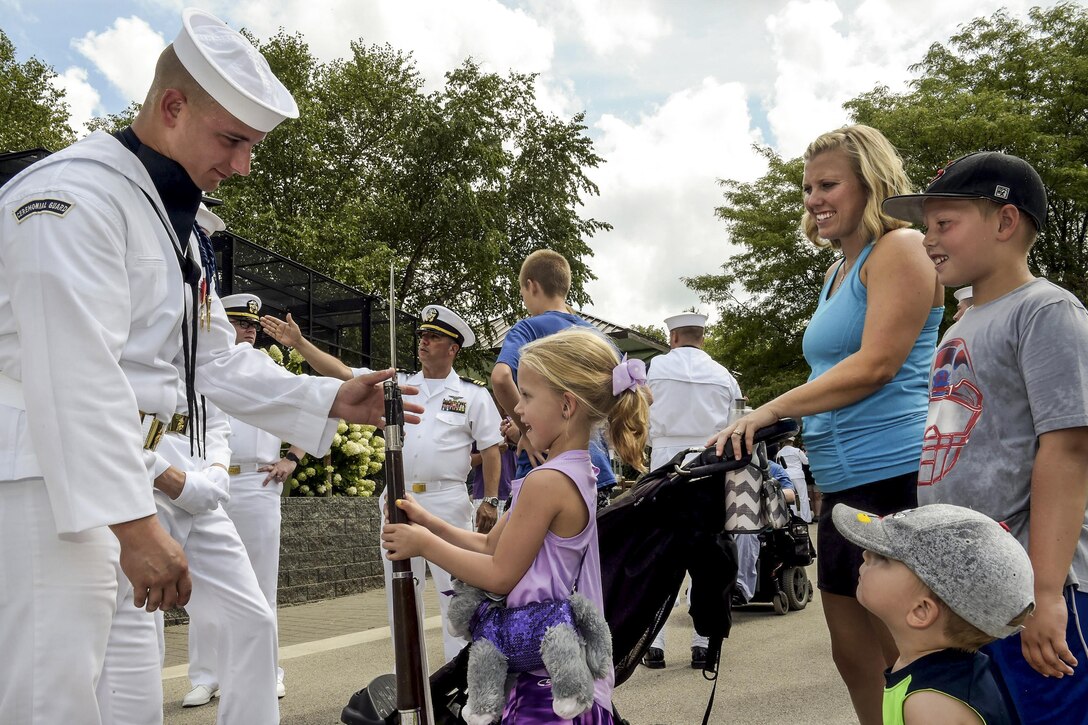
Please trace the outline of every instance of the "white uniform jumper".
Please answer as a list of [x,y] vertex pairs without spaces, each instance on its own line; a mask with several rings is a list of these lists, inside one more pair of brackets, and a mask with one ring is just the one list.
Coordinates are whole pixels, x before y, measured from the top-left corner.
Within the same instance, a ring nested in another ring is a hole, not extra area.
[[[729,413],[735,399],[741,397],[740,387],[733,375],[701,349],[694,347],[677,347],[666,354],[652,359],[647,375],[647,383],[653,395],[653,402],[650,408],[650,427],[649,440],[651,451],[650,469],[654,470],[668,462],[682,450],[693,447],[703,448],[708,438],[728,423]],[[663,650],[665,645],[665,631],[663,627],[651,646]],[[707,647],[707,639],[693,632],[692,646]]]
[[[116,139],[100,131],[30,167],[0,191],[0,545],[6,553],[0,580],[0,723],[99,723],[95,693],[116,601],[118,543],[105,526],[145,517],[157,512],[151,488],[156,456],[142,449],[141,410],[166,420],[177,408],[182,316],[187,297],[174,248],[179,242],[161,220],[168,218],[144,165]],[[295,376],[271,364],[264,353],[234,343],[235,333],[217,299],[212,300],[212,330],[202,330],[196,345],[196,388],[222,407],[312,451],[327,451],[337,425],[326,417],[341,382]],[[191,238],[182,247],[190,258],[199,259]]]
[[[279,565],[282,482],[270,482],[267,486],[262,485],[269,473],[256,470],[275,463],[280,459],[281,440],[275,436],[238,419],[228,418],[231,432],[229,457],[230,483],[230,499],[223,507],[236,528],[264,599],[267,603],[275,624]],[[189,630],[189,676],[192,688],[202,684],[214,690],[221,685],[217,660],[222,635],[218,618],[199,617],[191,612]],[[283,670],[277,666],[277,680],[283,682]],[[278,662],[278,644],[270,662]]]
[[[420,394],[412,396],[404,395],[404,401],[420,404],[425,408],[420,424],[405,426],[403,449],[405,487],[427,511],[456,527],[472,531],[472,506],[466,483],[471,467],[471,446],[474,440],[481,451],[502,441],[498,411],[487,389],[463,380],[452,370],[444,380],[425,380],[422,372],[397,376],[400,384],[420,387]],[[447,616],[449,597],[441,593],[452,590],[451,578],[448,572],[428,562],[432,577],[439,594],[445,661],[452,660],[467,642],[448,633]],[[412,560],[418,596],[422,597],[425,582],[424,559],[417,557]],[[388,608],[392,620],[391,577],[391,562],[383,555]],[[379,509],[384,510],[387,494],[383,491],[379,500]],[[354,375],[363,374],[367,369],[354,369]]]

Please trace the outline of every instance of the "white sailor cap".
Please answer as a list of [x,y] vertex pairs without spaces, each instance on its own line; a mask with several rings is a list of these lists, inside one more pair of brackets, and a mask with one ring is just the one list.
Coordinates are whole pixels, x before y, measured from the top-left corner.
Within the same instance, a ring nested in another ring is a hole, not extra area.
[[262,304],[260,298],[255,295],[247,293],[241,293],[223,297],[221,301],[229,318],[237,318],[253,320],[258,320],[260,311]]
[[667,328],[670,332],[676,329],[686,327],[698,327],[705,328],[708,316],[698,313],[687,312],[669,317],[664,320]]
[[973,298],[973,286],[966,286],[958,289],[954,292],[955,299],[959,302],[964,302],[965,300],[969,300]]
[[196,223],[210,236],[222,231],[226,230],[226,224],[218,215],[213,212],[202,202],[199,206],[196,216]]
[[462,318],[444,306],[436,305],[427,305],[420,313],[422,321],[416,332],[430,331],[445,335],[451,338],[463,348],[472,346],[476,339],[472,330]]
[[183,26],[172,45],[181,63],[199,85],[220,105],[239,120],[260,132],[268,132],[286,118],[297,118],[299,114],[297,105],[290,92],[274,75],[264,57],[246,38],[213,15],[193,7],[183,10]]

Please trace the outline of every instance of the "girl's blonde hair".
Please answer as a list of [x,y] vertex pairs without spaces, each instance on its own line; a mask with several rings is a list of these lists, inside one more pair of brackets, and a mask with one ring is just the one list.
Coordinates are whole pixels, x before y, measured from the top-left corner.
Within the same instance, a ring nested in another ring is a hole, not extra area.
[[621,392],[617,397],[612,392],[613,369],[621,362],[617,352],[601,335],[585,328],[570,328],[527,344],[521,350],[520,367],[531,369],[545,380],[554,391],[571,393],[585,409],[591,424],[607,421],[609,439],[622,460],[640,472],[644,471],[643,453],[648,433],[649,410],[645,386]]
[[[910,226],[909,222],[893,218],[884,213],[881,207],[883,201],[890,196],[913,193],[913,188],[904,170],[902,160],[896,150],[883,134],[874,128],[863,125],[851,125],[823,134],[809,145],[803,156],[805,162],[824,152],[841,149],[850,160],[852,169],[868,195],[860,223],[869,240],[876,240],[891,230]],[[802,227],[806,236],[817,246],[839,248],[838,241],[820,239],[815,218],[806,209],[802,218]]]

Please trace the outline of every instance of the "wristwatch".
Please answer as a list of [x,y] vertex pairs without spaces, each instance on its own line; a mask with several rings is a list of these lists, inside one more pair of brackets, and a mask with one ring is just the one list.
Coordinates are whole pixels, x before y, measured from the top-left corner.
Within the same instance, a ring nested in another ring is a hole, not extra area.
[[497,510],[499,506],[500,500],[498,497],[486,497],[482,499],[482,503],[488,504]]
[[301,462],[299,458],[291,451],[287,451],[283,457],[288,460],[293,461],[297,466]]

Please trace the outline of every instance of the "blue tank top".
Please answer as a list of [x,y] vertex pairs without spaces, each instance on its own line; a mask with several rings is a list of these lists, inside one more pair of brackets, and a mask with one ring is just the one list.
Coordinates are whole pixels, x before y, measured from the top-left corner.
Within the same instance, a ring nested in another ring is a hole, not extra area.
[[[836,492],[918,470],[928,405],[928,376],[937,341],[938,328],[943,315],[943,306],[931,309],[924,326],[905,362],[894,378],[875,393],[849,406],[803,418],[803,433],[813,475],[821,492]],[[803,336],[803,353],[811,369],[810,382],[860,348],[867,306],[867,291],[858,274],[874,246],[871,242],[864,249],[836,293],[828,299],[830,286],[836,275],[831,275],[822,288],[818,307]]]

